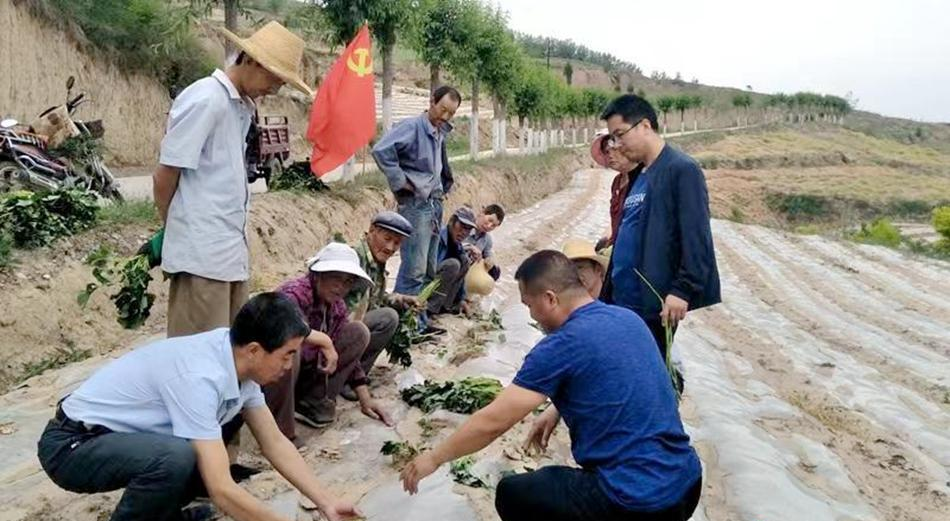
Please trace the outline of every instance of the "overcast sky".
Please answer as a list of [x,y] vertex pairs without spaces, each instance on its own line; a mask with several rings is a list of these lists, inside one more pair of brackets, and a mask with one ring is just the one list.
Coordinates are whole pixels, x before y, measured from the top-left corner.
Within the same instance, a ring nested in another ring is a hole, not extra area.
[[594,50],[607,52],[638,65],[648,76],[651,71],[681,72],[686,81],[695,77],[705,84],[739,87],[750,85],[758,92],[792,92],[804,90],[843,96],[852,91],[860,109],[918,120],[950,122],[950,0],[790,0],[784,1],[742,0],[490,0],[510,14],[510,27],[518,31],[573,40]]

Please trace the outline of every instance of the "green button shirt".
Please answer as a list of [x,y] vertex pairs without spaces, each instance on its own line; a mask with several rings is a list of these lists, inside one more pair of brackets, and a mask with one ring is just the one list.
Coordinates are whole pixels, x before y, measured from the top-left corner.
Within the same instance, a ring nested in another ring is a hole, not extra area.
[[365,237],[353,246],[359,258],[362,269],[368,274],[374,285],[367,289],[355,289],[350,292],[345,299],[348,308],[352,316],[361,319],[368,311],[391,305],[386,292],[386,281],[388,274],[385,268],[385,264],[376,261],[371,252]]

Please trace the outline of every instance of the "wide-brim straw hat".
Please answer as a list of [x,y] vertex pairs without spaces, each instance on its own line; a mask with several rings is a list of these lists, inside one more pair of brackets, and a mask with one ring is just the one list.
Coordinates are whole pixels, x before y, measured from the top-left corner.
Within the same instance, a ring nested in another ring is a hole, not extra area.
[[313,98],[314,92],[301,77],[300,71],[302,66],[305,43],[301,38],[276,21],[271,21],[248,38],[244,39],[224,28],[219,29],[224,36],[264,68],[283,80],[290,86]]
[[609,265],[609,259],[602,255],[597,254],[593,243],[582,239],[572,238],[565,241],[562,249],[562,253],[571,260],[584,259],[590,260],[599,263],[603,268],[606,273]]

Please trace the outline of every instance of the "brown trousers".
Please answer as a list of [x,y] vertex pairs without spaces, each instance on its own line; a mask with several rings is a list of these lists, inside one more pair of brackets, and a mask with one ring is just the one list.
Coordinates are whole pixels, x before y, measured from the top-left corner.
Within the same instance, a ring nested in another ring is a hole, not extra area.
[[319,357],[311,361],[303,361],[299,355],[295,356],[293,367],[276,382],[264,387],[265,399],[282,433],[292,441],[295,437],[295,420],[294,415],[295,405],[298,401],[329,399],[335,401],[354,371],[359,365],[361,358],[369,343],[370,333],[367,327],[361,322],[350,322],[345,325],[337,336],[332,339],[339,358],[336,371],[328,376],[318,368]]
[[186,273],[170,274],[167,332],[168,338],[202,333],[221,327],[230,327],[238,311],[248,300],[248,281],[229,282],[217,281]]

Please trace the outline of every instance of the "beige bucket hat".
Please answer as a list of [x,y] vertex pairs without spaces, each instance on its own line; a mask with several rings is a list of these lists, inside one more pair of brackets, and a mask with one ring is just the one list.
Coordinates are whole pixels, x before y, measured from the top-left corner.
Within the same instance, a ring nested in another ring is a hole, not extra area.
[[301,77],[300,72],[303,60],[305,41],[275,21],[271,21],[248,38],[244,39],[224,28],[219,29],[223,35],[268,71],[279,77],[288,84],[312,98],[314,92]]
[[565,241],[561,252],[571,260],[580,259],[587,259],[599,263],[603,268],[605,272],[608,269],[609,259],[602,255],[597,254],[591,242],[576,238],[572,238]]

